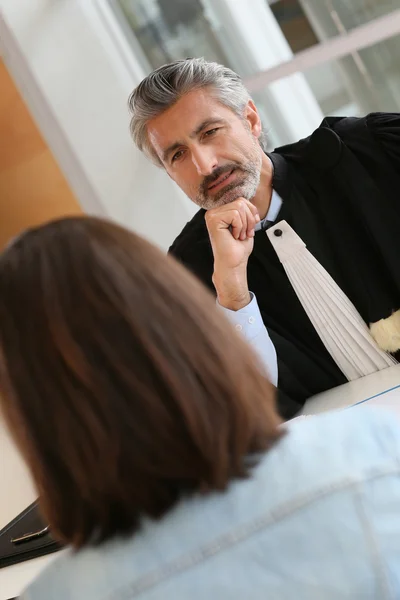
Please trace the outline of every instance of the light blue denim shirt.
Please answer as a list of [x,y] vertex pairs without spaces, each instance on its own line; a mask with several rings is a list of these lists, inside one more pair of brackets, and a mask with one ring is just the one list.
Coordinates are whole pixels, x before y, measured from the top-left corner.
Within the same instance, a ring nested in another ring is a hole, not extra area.
[[400,598],[400,427],[393,415],[363,406],[339,412],[296,420],[287,426],[288,432],[274,448],[262,457],[251,478],[232,483],[227,492],[195,497],[181,502],[160,522],[144,521],[139,533],[125,540],[119,539],[77,552],[67,551],[48,568],[23,596],[24,600],[348,600],[387,600]]

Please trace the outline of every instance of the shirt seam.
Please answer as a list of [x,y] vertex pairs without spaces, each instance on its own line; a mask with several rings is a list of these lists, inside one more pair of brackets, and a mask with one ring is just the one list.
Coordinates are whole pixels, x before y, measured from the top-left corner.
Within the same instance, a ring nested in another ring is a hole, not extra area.
[[378,540],[374,530],[368,519],[365,509],[362,492],[359,487],[356,491],[356,501],[359,517],[366,536],[371,553],[371,558],[374,565],[379,587],[379,598],[382,600],[395,600],[391,593],[387,575],[381,556]]

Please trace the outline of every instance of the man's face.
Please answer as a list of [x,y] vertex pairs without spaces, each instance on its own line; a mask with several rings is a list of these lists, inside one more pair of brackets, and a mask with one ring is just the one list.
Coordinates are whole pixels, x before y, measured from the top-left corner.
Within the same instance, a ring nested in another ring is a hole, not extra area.
[[262,160],[262,150],[258,141],[261,130],[260,119],[253,103],[249,103],[242,118],[238,117],[233,111],[218,102],[206,88],[189,92],[169,109],[149,122],[147,128],[149,140],[169,175],[194,203],[207,210],[229,203],[241,197],[251,200],[254,196],[259,185]]

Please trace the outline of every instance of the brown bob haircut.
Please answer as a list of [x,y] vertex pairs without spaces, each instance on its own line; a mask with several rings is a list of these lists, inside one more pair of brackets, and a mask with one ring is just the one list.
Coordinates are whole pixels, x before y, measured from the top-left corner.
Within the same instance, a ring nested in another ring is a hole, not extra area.
[[0,369],[1,405],[6,421],[30,468],[39,492],[41,508],[57,537],[76,547],[136,531],[142,515],[159,519],[185,494],[225,489],[232,479],[248,476],[245,456],[265,450],[280,436],[279,419],[275,411],[272,387],[263,376],[255,356],[217,309],[212,295],[178,263],[138,236],[110,222],[90,217],[77,217],[58,220],[26,232],[9,246],[0,258]]

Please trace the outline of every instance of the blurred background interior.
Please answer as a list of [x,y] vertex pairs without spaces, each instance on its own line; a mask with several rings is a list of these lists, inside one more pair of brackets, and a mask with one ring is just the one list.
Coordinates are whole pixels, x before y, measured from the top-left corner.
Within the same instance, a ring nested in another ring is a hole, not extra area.
[[400,111],[400,0],[0,0],[0,139],[0,246],[25,227],[57,216],[81,211],[110,217],[130,227],[165,249],[196,209],[162,171],[153,166],[134,148],[129,135],[128,95],[144,76],[155,67],[179,58],[202,56],[228,65],[243,77],[261,113],[271,149],[308,135],[326,115],[355,116],[377,111]]

